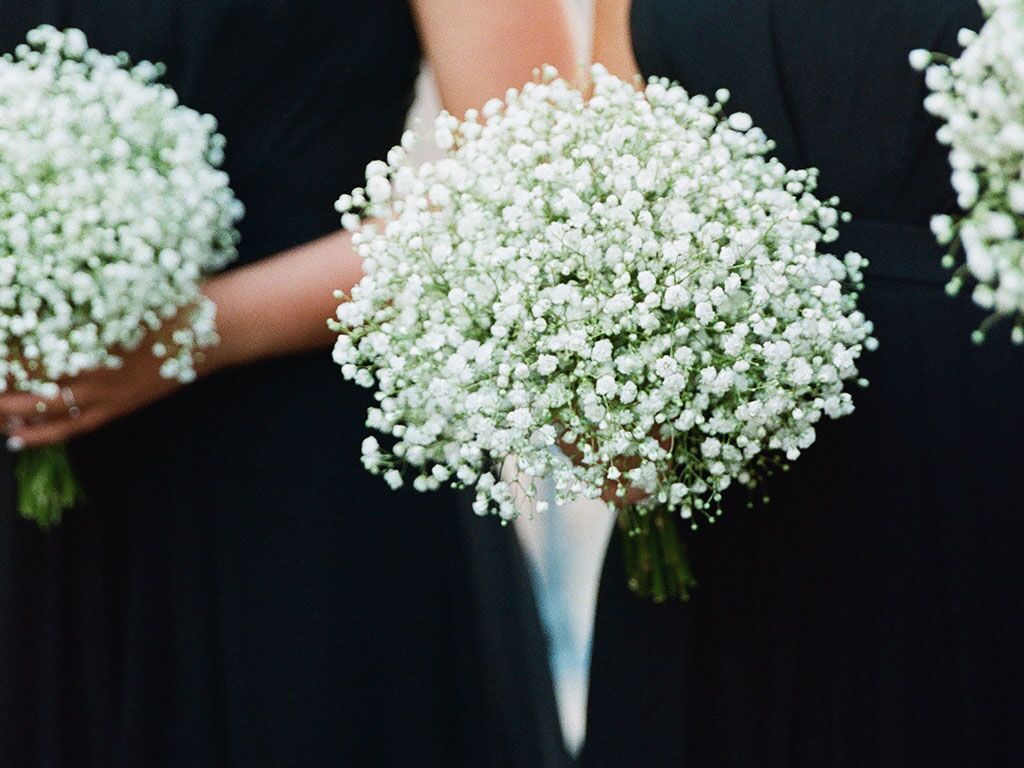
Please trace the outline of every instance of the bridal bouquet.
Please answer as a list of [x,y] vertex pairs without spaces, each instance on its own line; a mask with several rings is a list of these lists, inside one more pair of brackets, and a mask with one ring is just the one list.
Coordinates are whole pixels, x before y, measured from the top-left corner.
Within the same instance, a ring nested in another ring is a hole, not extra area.
[[[162,68],[149,62],[130,67],[126,55],[109,56],[90,49],[81,31],[39,27],[11,54],[0,59],[0,391],[9,387],[47,398],[59,397],[61,380],[98,367],[117,367],[121,352],[137,348],[150,332],[177,317],[170,344],[156,345],[152,353],[163,359],[161,374],[188,382],[197,350],[216,342],[213,305],[200,294],[199,278],[233,259],[241,209],[220,169],[224,143],[213,118],[180,106],[173,90],[157,83]],[[63,447],[24,451],[18,465],[20,512],[43,526],[53,525],[80,495]]]
[[817,246],[835,239],[840,218],[833,204],[814,197],[815,172],[787,169],[767,155],[772,145],[746,114],[724,115],[725,91],[713,101],[656,78],[642,92],[595,66],[590,99],[548,70],[542,79],[459,120],[445,113],[437,120],[435,140],[444,158],[413,169],[407,158],[408,143],[367,168],[367,183],[337,203],[365,265],[365,277],[337,309],[335,358],[345,377],[377,392],[366,424],[389,439],[366,438],[363,463],[396,488],[410,475],[415,488],[428,491],[446,483],[476,489],[475,510],[511,517],[533,486],[516,478],[553,476],[560,502],[582,496],[616,498],[626,530],[632,587],[657,599],[685,595],[692,582],[674,521],[712,520],[720,513],[722,493],[733,484],[752,487],[777,464],[795,460],[814,442],[817,422],[853,411],[844,382],[857,376],[857,362],[872,332],[848,288],[861,280],[862,258],[818,253]]
[[911,52],[911,65],[926,72],[926,84],[931,92],[924,103],[927,110],[944,122],[937,134],[939,141],[951,148],[952,181],[962,216],[937,215],[931,225],[939,241],[950,248],[946,264],[952,268],[962,247],[966,262],[949,283],[950,294],[958,293],[969,276],[976,281],[972,296],[979,305],[994,312],[975,334],[975,340],[982,341],[989,327],[1000,318],[1013,317],[1013,340],[1024,344],[1024,3],[1020,0],[981,0],[988,19],[979,33],[962,29],[958,39],[964,50],[958,59],[921,50]]

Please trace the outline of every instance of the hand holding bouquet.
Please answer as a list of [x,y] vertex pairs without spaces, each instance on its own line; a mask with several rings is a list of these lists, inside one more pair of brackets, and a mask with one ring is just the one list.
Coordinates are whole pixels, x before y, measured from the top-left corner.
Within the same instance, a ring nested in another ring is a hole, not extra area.
[[[623,506],[632,586],[659,599],[685,595],[691,583],[674,520],[713,520],[721,511],[722,494],[733,484],[752,487],[779,463],[794,460],[814,442],[817,422],[849,414],[854,406],[845,386],[872,332],[848,289],[861,279],[862,258],[818,253],[818,246],[835,239],[840,218],[833,204],[814,198],[815,172],[788,170],[768,155],[772,145],[746,114],[724,115],[725,92],[713,101],[656,78],[642,92],[595,66],[590,100],[552,72],[461,120],[443,114],[436,123],[436,141],[444,159],[413,169],[402,146],[368,167],[366,186],[339,200],[367,274],[337,311],[335,357],[345,377],[378,391],[366,424],[389,438],[385,449],[374,436],[364,441],[364,464],[398,487],[409,473],[416,488],[429,491],[445,483],[476,487],[475,511],[515,515],[517,494],[530,493],[501,471],[508,461],[528,477],[554,476],[559,500],[599,496],[609,483],[643,499]],[[571,463],[553,446],[570,443],[577,458]]]
[[962,29],[958,38],[965,51],[956,59],[922,50],[911,52],[911,65],[926,72],[926,83],[931,92],[925,101],[926,109],[944,122],[937,134],[939,141],[951,149],[952,181],[963,216],[938,215],[932,219],[932,228],[940,242],[950,248],[946,265],[953,267],[961,247],[967,260],[948,285],[950,294],[959,293],[967,277],[975,278],[974,301],[993,313],[975,334],[975,341],[982,341],[990,326],[1000,318],[1013,317],[1013,340],[1024,344],[1024,4],[1019,0],[981,0],[988,19],[980,33]]
[[[173,90],[157,83],[162,67],[145,62],[132,67],[124,54],[109,57],[89,48],[81,31],[40,27],[12,55],[0,59],[0,391],[12,388],[49,401],[59,397],[64,380],[94,369],[119,367],[122,357],[174,318],[174,331],[151,351],[162,360],[161,375],[186,382],[194,378],[193,366],[199,350],[216,342],[214,307],[199,290],[201,276],[226,264],[234,257],[241,208],[220,169],[224,143],[213,118],[181,106]],[[19,511],[44,527],[54,524],[80,494],[62,447],[28,450],[19,457]]]

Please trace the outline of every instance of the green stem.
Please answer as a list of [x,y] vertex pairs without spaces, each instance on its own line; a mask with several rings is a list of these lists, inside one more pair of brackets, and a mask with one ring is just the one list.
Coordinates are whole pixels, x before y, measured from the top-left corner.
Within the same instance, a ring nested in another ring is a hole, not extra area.
[[84,500],[84,494],[75,476],[65,445],[60,444],[28,449],[19,455],[16,468],[19,512],[23,517],[35,521],[41,529],[47,530],[59,524],[64,510],[69,509]]
[[664,512],[639,512],[633,508],[620,513],[620,526],[623,531],[625,561],[630,588],[638,595],[651,598],[657,603],[663,603],[671,598],[688,601],[691,589],[697,585],[688,563],[685,550],[674,515]]

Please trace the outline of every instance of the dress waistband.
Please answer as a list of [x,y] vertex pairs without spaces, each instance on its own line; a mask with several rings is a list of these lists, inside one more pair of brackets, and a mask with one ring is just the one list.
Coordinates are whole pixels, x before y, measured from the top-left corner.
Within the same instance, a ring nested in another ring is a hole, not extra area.
[[857,251],[870,262],[865,275],[933,284],[945,284],[952,276],[951,272],[941,265],[945,252],[927,226],[864,220],[855,220],[841,226],[839,240],[828,249],[839,255],[851,251]]

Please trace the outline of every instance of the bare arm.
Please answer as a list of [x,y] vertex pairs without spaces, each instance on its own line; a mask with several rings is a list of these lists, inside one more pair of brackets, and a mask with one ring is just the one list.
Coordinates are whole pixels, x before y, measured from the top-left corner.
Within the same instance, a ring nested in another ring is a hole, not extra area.
[[502,95],[507,88],[520,86],[532,79],[534,69],[545,64],[555,65],[567,78],[574,75],[577,62],[563,0],[412,0],[429,63],[434,72],[445,108],[459,116],[469,108],[479,108],[490,98]]
[[205,372],[281,355],[324,347],[331,342],[331,334],[326,327],[326,318],[333,316],[337,301],[333,297],[334,289],[349,290],[361,278],[361,260],[352,250],[350,233],[340,231],[257,263],[225,273],[208,281],[203,290],[218,306],[217,327],[222,343],[206,353]]
[[630,14],[631,0],[596,0],[595,12],[592,60],[596,63],[601,63],[612,73],[624,79],[632,79],[640,72],[634,57],[630,29]]

